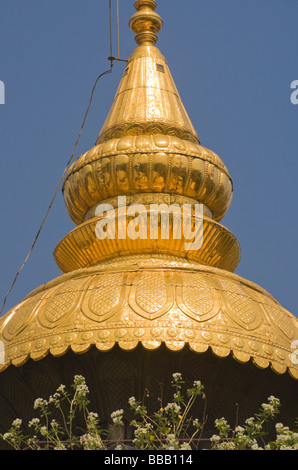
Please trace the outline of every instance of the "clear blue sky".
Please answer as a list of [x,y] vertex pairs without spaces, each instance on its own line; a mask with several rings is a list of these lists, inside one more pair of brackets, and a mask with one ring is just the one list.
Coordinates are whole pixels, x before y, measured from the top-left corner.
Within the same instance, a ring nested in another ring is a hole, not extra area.
[[[183,102],[204,146],[218,153],[228,168],[234,182],[234,198],[231,208],[222,223],[236,235],[241,245],[242,259],[236,273],[266,289],[287,309],[298,317],[297,183],[298,167],[298,106],[290,102],[291,82],[298,79],[298,1],[291,0],[159,0],[158,11],[164,19],[164,27],[159,35],[158,47],[166,57]],[[0,0],[0,80],[5,83],[5,105],[0,105],[0,153],[1,157],[0,186],[1,242],[0,305],[30,247],[72,151],[96,77],[109,67],[108,0]],[[65,210],[62,195],[60,191],[32,255],[7,301],[6,311],[22,300],[25,295],[38,286],[60,275],[52,254],[56,244],[74,227]],[[111,74],[100,81],[75,158],[93,146],[110,107],[123,71],[124,64],[118,63]],[[120,0],[121,56],[127,59],[135,47],[133,34],[128,27],[128,21],[134,11],[133,0]]]

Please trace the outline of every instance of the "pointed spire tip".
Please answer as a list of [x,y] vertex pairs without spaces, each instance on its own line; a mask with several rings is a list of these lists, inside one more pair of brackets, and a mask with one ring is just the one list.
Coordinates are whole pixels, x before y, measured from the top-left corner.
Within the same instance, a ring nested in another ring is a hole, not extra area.
[[155,0],[137,0],[134,5],[136,10],[137,10],[130,20],[129,25],[132,30],[136,35],[135,39],[138,45],[149,44],[156,44],[158,39],[157,34],[161,29],[163,25],[163,20],[155,11],[157,4]]

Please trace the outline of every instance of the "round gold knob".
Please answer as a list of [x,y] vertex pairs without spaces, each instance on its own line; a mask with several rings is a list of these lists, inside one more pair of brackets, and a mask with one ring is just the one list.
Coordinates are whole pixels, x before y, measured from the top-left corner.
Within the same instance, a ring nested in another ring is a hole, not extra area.
[[161,29],[163,25],[163,21],[161,17],[154,11],[157,5],[155,0],[139,0],[135,2],[135,7],[137,11],[130,20],[129,25],[132,30],[136,35],[135,39],[138,45],[149,44],[154,44],[158,41],[157,34]]

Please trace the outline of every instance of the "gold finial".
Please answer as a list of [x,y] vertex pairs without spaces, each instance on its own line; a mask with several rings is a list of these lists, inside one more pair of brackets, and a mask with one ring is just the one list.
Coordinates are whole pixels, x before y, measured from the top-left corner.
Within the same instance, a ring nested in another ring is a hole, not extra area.
[[163,25],[163,20],[155,11],[157,4],[155,0],[137,0],[134,5],[137,11],[130,20],[129,25],[132,30],[136,35],[135,40],[138,45],[149,44],[154,44],[158,41],[157,34],[161,29]]

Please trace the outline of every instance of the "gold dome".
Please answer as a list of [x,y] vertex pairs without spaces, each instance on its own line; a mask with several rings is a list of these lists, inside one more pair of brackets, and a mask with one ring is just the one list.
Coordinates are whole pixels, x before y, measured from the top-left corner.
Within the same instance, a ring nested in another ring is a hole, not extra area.
[[290,360],[290,343],[298,339],[297,320],[263,289],[233,273],[173,258],[133,258],[101,264],[95,267],[83,269],[62,276],[40,287],[26,297],[22,303],[8,313],[1,325],[0,335],[5,344],[6,362],[2,366],[2,371],[10,364],[20,366],[29,359],[40,360],[48,354],[59,357],[70,350],[80,354],[87,352],[93,344],[100,351],[110,351],[117,343],[123,350],[130,351],[141,343],[145,349],[156,350],[163,342],[171,351],[181,351],[187,344],[195,353],[203,353],[210,349],[217,357],[224,358],[231,354],[237,362],[245,363],[251,360],[259,368],[271,367],[278,374],[289,372],[292,377],[298,379],[298,368]]
[[[60,357],[70,350],[79,354],[85,353],[93,345],[100,351],[108,351],[116,345],[129,352],[140,344],[146,349],[154,350],[165,344],[171,351],[180,351],[186,344],[193,352],[204,353],[209,349],[221,359],[231,355],[240,363],[252,362],[259,368],[271,368],[278,374],[289,373],[292,378],[298,379],[298,366],[291,359],[293,351],[291,344],[298,339],[297,319],[260,287],[233,273],[240,260],[240,249],[236,237],[219,223],[230,206],[232,195],[232,180],[224,164],[216,154],[202,146],[181,101],[165,60],[155,45],[162,20],[155,12],[156,2],[152,0],[139,0],[134,4],[137,10],[130,23],[139,45],[129,60],[110,112],[94,147],[79,158],[69,169],[63,188],[66,207],[71,218],[78,226],[59,243],[55,251],[57,264],[65,274],[35,290],[0,320],[0,337],[4,344],[4,362],[0,369],[5,370],[9,365],[20,366],[29,359],[40,360],[49,354]],[[95,233],[95,227],[100,218],[95,212],[99,203],[110,204],[118,218],[118,196],[126,195],[126,207],[136,203],[146,206],[151,203],[188,204],[193,208],[198,201],[203,207],[203,226],[204,240],[201,248],[192,252],[183,250],[182,240],[129,240],[120,238],[100,240]]]
[[156,128],[153,134],[153,127],[147,130],[148,134],[132,135],[124,135],[118,138],[114,138],[97,145],[77,159],[69,169],[63,186],[63,190],[66,208],[70,217],[77,225],[93,216],[96,205],[108,199],[123,195],[135,196],[133,201],[140,200],[140,194],[145,199],[147,194],[168,194],[172,196],[184,196],[191,199],[196,203],[200,201],[204,205],[207,215],[217,221],[222,220],[232,201],[233,183],[227,169],[218,155],[198,144],[174,135],[167,135],[161,132],[161,127]]

